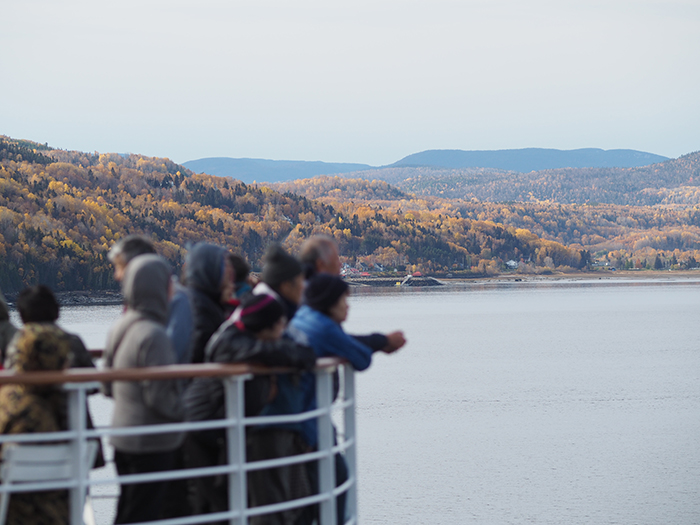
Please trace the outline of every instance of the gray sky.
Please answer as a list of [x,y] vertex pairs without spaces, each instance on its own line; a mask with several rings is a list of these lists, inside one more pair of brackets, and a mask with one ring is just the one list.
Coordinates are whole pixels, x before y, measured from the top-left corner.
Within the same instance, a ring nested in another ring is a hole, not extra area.
[[0,134],[44,142],[59,148],[106,152],[129,152],[168,157],[177,162],[216,156],[386,164],[425,149],[500,149],[525,147],[635,149],[674,157],[700,149],[700,0],[455,0],[356,0],[352,2],[259,0],[254,1],[24,0],[0,6]]

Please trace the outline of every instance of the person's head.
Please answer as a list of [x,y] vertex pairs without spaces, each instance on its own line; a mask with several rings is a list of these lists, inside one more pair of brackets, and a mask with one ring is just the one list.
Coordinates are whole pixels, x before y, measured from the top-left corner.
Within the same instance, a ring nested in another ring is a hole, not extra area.
[[235,282],[240,283],[246,281],[250,273],[251,268],[245,258],[237,254],[228,253],[228,258],[233,268],[235,275]]
[[148,254],[155,254],[156,250],[151,241],[144,237],[139,235],[130,235],[118,241],[114,244],[108,253],[108,258],[114,267],[114,277],[117,282],[121,282],[123,278],[125,269],[131,260],[139,255]]
[[336,242],[330,237],[326,235],[314,235],[306,240],[302,245],[300,253],[300,259],[304,267],[307,279],[316,274],[321,273],[325,273],[333,275],[340,275],[341,267],[339,256],[339,251]]
[[19,293],[17,297],[17,308],[23,323],[53,323],[59,318],[59,305],[52,291],[46,285],[38,285],[26,288]]
[[146,254],[134,259],[126,268],[122,282],[122,291],[127,309],[141,312],[154,319],[163,323],[167,320],[169,303],[171,295],[172,286],[170,266],[163,257],[153,254]]
[[270,295],[264,294],[255,295],[253,294],[244,299],[240,306],[240,319],[238,322],[238,327],[251,333],[258,339],[273,340],[280,338],[286,325],[287,320],[285,314],[285,308],[275,298]]
[[347,301],[349,294],[349,286],[343,279],[337,276],[326,274],[319,274],[312,277],[307,283],[304,293],[304,303],[311,308],[320,312],[328,316],[335,321],[339,323],[343,322],[347,317],[349,307]]
[[296,305],[300,304],[303,292],[304,282],[302,267],[298,260],[294,257],[290,255],[278,244],[271,244],[266,252],[262,275],[262,281],[285,299]]
[[206,243],[198,243],[188,251],[185,264],[185,280],[186,286],[196,289],[216,300],[225,302],[232,296],[234,285],[234,271],[226,249],[220,246]]

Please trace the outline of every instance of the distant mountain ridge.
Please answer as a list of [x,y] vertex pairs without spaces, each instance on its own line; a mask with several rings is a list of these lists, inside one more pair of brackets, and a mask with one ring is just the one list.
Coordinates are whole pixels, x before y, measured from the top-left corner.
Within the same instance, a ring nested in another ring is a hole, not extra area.
[[281,182],[312,177],[320,175],[346,173],[363,170],[372,169],[371,165],[352,163],[329,163],[318,161],[296,161],[274,160],[243,158],[214,157],[200,159],[184,162],[182,165],[197,173],[206,173],[210,175],[231,177],[248,184],[255,182]]
[[298,161],[219,157],[204,158],[185,162],[181,164],[195,172],[238,179],[245,183],[260,182],[283,182],[314,177],[320,175],[332,175],[386,168],[405,167],[419,167],[460,169],[467,168],[481,168],[524,173],[549,169],[570,168],[626,168],[650,165],[668,160],[668,158],[650,153],[627,149],[607,150],[592,148],[565,150],[538,148],[503,150],[428,150],[410,155],[390,165],[379,167],[355,163],[330,163],[318,161]]
[[536,148],[493,150],[476,150],[472,151],[456,150],[429,150],[407,156],[388,167],[434,167],[460,169],[465,168],[488,168],[525,173],[549,169],[570,168],[600,168],[613,167],[624,168],[644,166],[666,161],[667,157],[645,152],[624,149],[606,150],[594,148],[567,150]]

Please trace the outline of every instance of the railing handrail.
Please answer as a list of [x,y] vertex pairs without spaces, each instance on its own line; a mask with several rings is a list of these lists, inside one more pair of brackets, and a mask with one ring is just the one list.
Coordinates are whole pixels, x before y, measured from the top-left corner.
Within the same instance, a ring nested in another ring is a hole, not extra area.
[[[127,381],[159,380],[230,376],[282,374],[298,372],[298,370],[284,367],[266,367],[258,365],[239,364],[203,363],[201,364],[183,364],[151,367],[97,370],[92,368],[74,368],[61,371],[41,371],[18,373],[6,370],[0,371],[0,385],[11,384],[42,385],[68,383]],[[340,358],[319,358],[316,363],[315,370],[331,369],[346,362]]]
[[[229,511],[157,521],[158,525],[179,525],[209,522],[223,519],[243,525],[253,516],[319,503],[320,524],[336,525],[336,495],[345,492],[346,508],[350,515],[346,525],[357,524],[356,486],[355,392],[353,368],[340,358],[317,359],[315,370],[317,407],[302,413],[271,416],[244,416],[244,383],[256,374],[283,374],[297,371],[289,368],[273,368],[244,364],[217,364],[175,365],[145,368],[96,370],[92,368],[72,369],[62,371],[17,373],[0,370],[0,386],[10,384],[39,385],[64,384],[67,394],[69,429],[61,432],[3,435],[0,442],[46,442],[67,441],[71,443],[72,458],[82,458],[88,439],[120,434],[144,434],[212,428],[225,428],[225,446],[229,464],[134,475],[112,475],[104,479],[90,478],[84,464],[74,459],[75,476],[69,480],[12,485],[0,484],[0,494],[44,490],[51,488],[68,488],[70,492],[70,524],[82,525],[82,510],[85,497],[91,486],[125,483],[144,483],[156,480],[181,479],[196,476],[224,475],[228,477],[228,493]],[[112,427],[86,428],[87,395],[97,387],[99,382],[157,380],[169,380],[196,377],[221,377],[224,385],[224,419],[214,421],[182,422],[134,427]],[[318,492],[303,498],[253,507],[247,505],[247,472],[303,463],[316,460],[318,467]],[[257,461],[246,461],[246,429],[252,426],[300,421],[314,418],[317,422],[318,450],[290,456],[283,456]],[[348,480],[336,487],[334,455],[345,453],[348,469]],[[342,438],[336,441],[331,416],[333,406],[342,411],[344,420]],[[342,364],[343,397],[334,404],[333,373]]]

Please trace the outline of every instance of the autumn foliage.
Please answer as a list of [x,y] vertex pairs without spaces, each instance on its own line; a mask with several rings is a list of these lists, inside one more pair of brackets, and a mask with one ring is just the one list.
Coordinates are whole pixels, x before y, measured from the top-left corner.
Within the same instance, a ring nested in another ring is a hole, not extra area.
[[15,291],[28,284],[42,282],[58,290],[115,288],[106,254],[113,242],[130,233],[140,233],[152,238],[158,250],[178,269],[189,245],[201,241],[218,243],[246,256],[258,269],[266,246],[273,241],[281,241],[294,253],[306,237],[320,232],[337,239],[344,260],[437,274],[480,275],[497,272],[510,259],[536,266],[581,268],[589,262],[587,251],[540,238],[527,229],[497,223],[486,218],[474,220],[442,209],[381,208],[382,197],[412,199],[384,183],[368,186],[360,204],[341,199],[333,205],[287,191],[247,185],[231,179],[195,174],[169,160],[138,155],[99,154],[56,150],[35,143],[0,137],[0,286],[6,291]]

